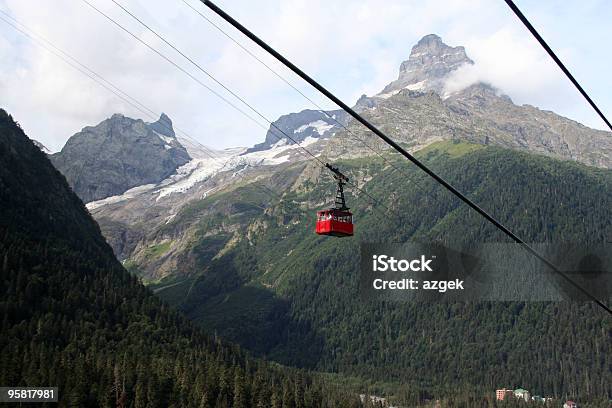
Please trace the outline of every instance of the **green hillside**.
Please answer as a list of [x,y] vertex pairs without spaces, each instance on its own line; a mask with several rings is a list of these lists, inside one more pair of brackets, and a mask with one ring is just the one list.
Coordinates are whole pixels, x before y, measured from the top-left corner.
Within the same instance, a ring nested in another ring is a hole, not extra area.
[[[191,319],[256,352],[283,363],[356,377],[376,384],[407,402],[451,395],[482,395],[500,387],[525,387],[540,395],[579,397],[581,401],[606,401],[612,396],[611,349],[612,326],[608,317],[589,303],[555,303],[475,302],[430,304],[366,303],[358,295],[359,242],[437,241],[455,245],[472,242],[509,242],[502,234],[403,159],[388,157],[409,173],[395,171],[379,159],[365,158],[336,163],[357,183],[368,180],[364,188],[394,210],[392,214],[381,214],[367,199],[349,194],[349,202],[356,217],[356,236],[351,239],[334,239],[314,235],[314,205],[332,197],[333,181],[325,175],[318,182],[308,179],[297,182],[300,187],[284,194],[282,201],[262,211],[269,199],[254,184],[196,202],[182,210],[159,234],[179,238],[182,230],[193,228],[193,244],[184,256],[189,268],[152,285],[159,295],[181,308]],[[612,172],[499,148],[448,141],[431,146],[418,154],[434,169],[529,242],[607,242],[612,236]]]
[[100,233],[98,226],[63,178],[6,112],[0,110],[0,384],[4,386],[59,386],[60,406],[90,407],[356,407],[361,405],[357,394],[349,394],[334,386],[324,386],[321,380],[299,370],[287,369],[252,359],[239,349],[207,336],[157,298],[119,264]]

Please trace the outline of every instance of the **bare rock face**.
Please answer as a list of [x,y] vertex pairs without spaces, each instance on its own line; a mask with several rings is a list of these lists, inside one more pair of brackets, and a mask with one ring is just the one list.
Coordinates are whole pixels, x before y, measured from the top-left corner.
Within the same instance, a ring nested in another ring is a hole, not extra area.
[[[515,105],[509,97],[498,94],[497,90],[485,84],[475,84],[450,97],[443,102],[450,110],[474,124],[474,128],[487,129],[484,142],[572,161],[603,168],[612,168],[612,133],[589,128],[577,122],[549,111],[542,110],[530,105]],[[471,133],[477,133],[476,129]]]
[[409,59],[401,64],[399,76],[397,80],[392,82],[383,89],[382,94],[387,94],[404,89],[428,91],[426,90],[433,90],[440,94],[444,87],[444,82],[449,73],[466,64],[473,64],[473,62],[467,55],[464,46],[451,47],[445,44],[440,37],[434,34],[430,34],[422,38],[412,49]]
[[171,119],[164,113],[162,113],[159,120],[153,123],[149,124],[149,128],[158,134],[172,138],[176,137],[173,127]]
[[175,137],[171,120],[163,113],[159,121],[149,124],[142,121],[129,118],[116,113],[110,118],[93,127],[87,127],[70,138],[60,152],[50,156],[54,165],[65,177],[76,194],[86,203],[121,194],[134,187],[145,184],[158,183],[174,173],[178,167],[190,161],[190,157],[186,150]]

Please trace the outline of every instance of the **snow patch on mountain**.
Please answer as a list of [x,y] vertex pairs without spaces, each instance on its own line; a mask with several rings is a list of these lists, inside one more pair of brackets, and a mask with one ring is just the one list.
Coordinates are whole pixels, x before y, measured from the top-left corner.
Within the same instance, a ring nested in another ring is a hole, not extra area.
[[48,155],[52,153],[45,145],[38,141],[30,138],[30,139],[34,144],[36,146],[44,153]]
[[90,202],[86,204],[86,208],[91,211],[96,209],[105,205],[118,203],[135,197],[156,187],[156,184],[147,184],[132,188],[120,195],[113,196],[100,200]]
[[163,135],[155,131],[154,132],[164,143],[165,141],[166,146],[169,146],[171,149],[172,145],[171,147],[172,142],[176,141],[176,139],[166,136]]
[[282,139],[272,145],[271,148],[276,148],[281,147],[287,145],[287,139]]
[[248,149],[244,147],[238,147],[228,148],[221,150],[216,150],[209,148],[198,142],[191,139],[184,138],[180,136],[176,138],[185,148],[189,154],[193,159],[202,159],[209,158],[212,156],[216,157],[225,158],[243,153]]
[[293,152],[299,150],[303,147],[307,147],[318,141],[320,139],[309,136],[298,145],[294,144],[287,144],[285,140],[281,140],[271,149],[248,153],[238,157],[245,160],[241,163],[245,163],[253,166],[263,166],[276,165],[288,162]]
[[199,183],[206,180],[224,168],[228,164],[228,160],[208,158],[206,159],[195,159],[178,169],[176,174],[172,176],[168,179],[161,183],[161,185],[168,185],[155,191],[157,195],[156,202],[170,194],[179,193],[184,193]]
[[301,133],[311,128],[315,130],[322,137],[326,132],[335,127],[333,124],[330,124],[322,120],[319,120],[303,125],[298,128],[294,130],[294,134]]
[[184,193],[198,184],[212,177],[219,172],[237,170],[233,175],[235,177],[250,167],[269,166],[277,165],[289,162],[291,154],[302,147],[306,147],[318,141],[318,138],[308,137],[298,145],[292,144],[287,144],[285,140],[281,140],[270,149],[242,154],[243,149],[229,149],[231,154],[219,155],[214,159],[209,157],[205,158],[195,159],[178,169],[177,174],[173,176],[168,180],[161,183],[166,186],[156,191],[158,201],[171,194],[180,193]]
[[375,96],[378,98],[385,99],[391,98],[390,97],[395,95],[405,89],[413,91],[420,91],[425,89],[426,87],[427,80],[423,80],[413,84],[410,84],[402,88],[398,89],[385,93],[381,93]]
[[414,91],[420,90],[424,88],[425,88],[425,84],[427,83],[427,80],[424,80],[413,84],[407,85],[407,86],[403,88],[406,89]]

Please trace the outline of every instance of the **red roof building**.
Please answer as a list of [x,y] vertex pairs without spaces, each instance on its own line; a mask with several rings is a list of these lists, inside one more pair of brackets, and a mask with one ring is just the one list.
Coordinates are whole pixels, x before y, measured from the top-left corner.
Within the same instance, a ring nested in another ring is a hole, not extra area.
[[513,395],[513,390],[503,388],[505,389],[500,389],[496,390],[496,398],[498,401],[502,401],[506,399],[507,396],[509,396]]

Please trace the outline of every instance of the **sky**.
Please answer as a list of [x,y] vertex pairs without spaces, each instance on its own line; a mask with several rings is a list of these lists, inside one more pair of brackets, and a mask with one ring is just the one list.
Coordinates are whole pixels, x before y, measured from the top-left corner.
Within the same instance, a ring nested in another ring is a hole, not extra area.
[[[435,32],[450,46],[463,45],[476,65],[456,73],[454,85],[457,89],[481,80],[492,84],[519,104],[528,104],[550,110],[594,128],[605,129],[605,125],[502,0],[222,0],[215,2],[350,105],[362,94],[373,95],[397,77],[401,62],[407,59],[414,44],[423,36]],[[83,0],[0,0],[0,10],[27,27],[28,33],[59,48],[154,112],[169,114],[177,128],[206,145],[216,148],[253,145],[264,139],[268,123],[251,112],[259,125],[242,115],[197,82],[100,15]],[[130,104],[0,20],[0,106],[12,114],[30,137],[39,140],[52,151],[59,151],[70,136],[117,113],[147,121],[155,120],[151,114]],[[315,107],[198,15],[186,3],[202,13],[320,105],[327,109],[336,107],[195,0],[116,0],[261,112],[268,121],[288,113]],[[552,0],[515,0],[517,4],[608,117],[612,116],[612,77],[608,68],[612,65],[612,11],[607,0],[556,1]],[[87,0],[204,84],[231,100],[231,95],[135,21],[111,0]]]

